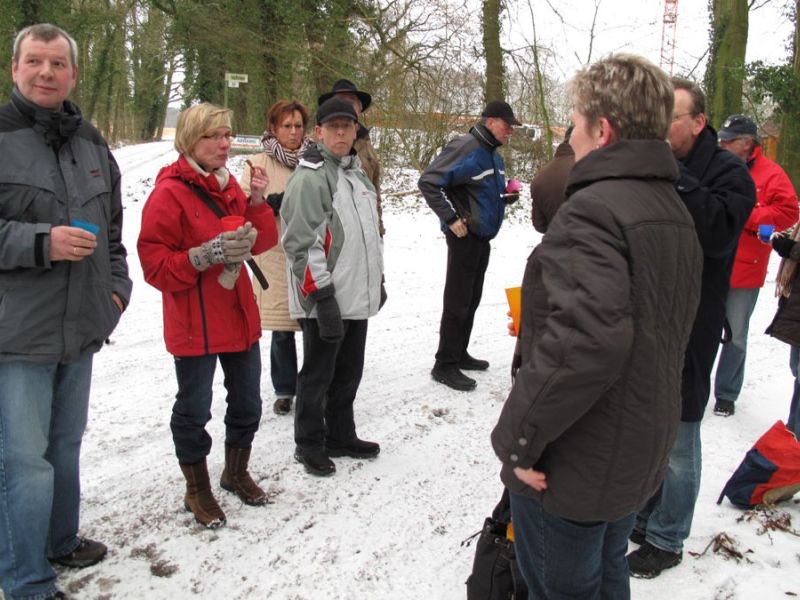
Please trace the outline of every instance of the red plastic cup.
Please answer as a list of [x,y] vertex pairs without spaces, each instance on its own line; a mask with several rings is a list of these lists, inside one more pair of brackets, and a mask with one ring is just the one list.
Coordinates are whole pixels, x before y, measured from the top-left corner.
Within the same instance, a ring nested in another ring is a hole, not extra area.
[[244,216],[232,215],[230,216],[226,216],[221,218],[222,225],[224,231],[234,231],[245,224],[245,220]]
[[515,178],[511,178],[507,183],[506,190],[505,190],[507,194],[519,193],[521,189],[521,182]]

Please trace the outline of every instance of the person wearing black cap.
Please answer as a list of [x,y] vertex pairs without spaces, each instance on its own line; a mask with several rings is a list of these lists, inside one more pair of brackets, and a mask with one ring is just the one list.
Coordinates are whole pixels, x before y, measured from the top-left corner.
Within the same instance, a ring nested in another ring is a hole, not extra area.
[[[357,126],[357,135],[353,146],[361,162],[361,167],[375,188],[381,238],[385,233],[385,228],[382,219],[382,210],[380,186],[381,178],[381,168],[379,160],[369,136],[369,129],[359,122]],[[335,96],[335,97],[349,101],[352,105],[359,120],[362,113],[368,109],[372,102],[372,98],[369,93],[359,90],[354,83],[346,79],[340,79],[334,83],[331,91],[319,96],[318,105]]]
[[744,378],[749,321],[766,278],[771,246],[758,238],[759,225],[772,225],[775,231],[784,231],[796,223],[798,218],[798,198],[792,183],[781,167],[763,154],[755,121],[744,115],[730,115],[718,132],[719,145],[745,161],[756,187],[757,201],[739,239],[725,307],[726,318],[730,328],[730,340],[721,345],[715,380],[715,414],[722,417],[733,416]]
[[510,106],[505,101],[493,100],[486,105],[480,121],[466,134],[451,141],[420,176],[418,186],[427,203],[439,218],[448,248],[447,269],[439,336],[439,344],[431,374],[434,380],[459,391],[470,391],[476,388],[476,381],[464,374],[461,370],[487,370],[490,363],[471,356],[467,351],[476,310],[480,302],[485,272],[489,262],[490,242],[497,234],[503,221],[505,205],[518,199],[518,194],[506,194],[505,167],[497,148],[507,143],[513,131],[512,126],[521,124],[515,117]]
[[357,133],[357,114],[350,102],[335,96],[324,101],[318,109],[315,130],[319,143],[306,151],[288,182],[280,210],[283,248],[291,274],[288,288],[290,317],[298,320],[303,332],[303,365],[298,375],[295,424],[296,460],[304,465],[307,472],[319,476],[332,475],[336,468],[330,457],[374,458],[381,452],[378,443],[358,439],[354,422],[353,405],[363,371],[368,318],[377,314],[385,298],[382,288],[383,262],[374,188],[360,167],[360,161],[353,148]]

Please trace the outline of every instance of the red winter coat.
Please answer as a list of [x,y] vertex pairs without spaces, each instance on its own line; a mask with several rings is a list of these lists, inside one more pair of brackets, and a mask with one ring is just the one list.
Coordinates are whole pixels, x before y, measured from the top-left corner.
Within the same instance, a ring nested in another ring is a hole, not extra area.
[[789,178],[779,165],[763,155],[761,147],[756,146],[748,162],[749,171],[756,187],[757,201],[740,237],[731,278],[731,288],[759,288],[764,285],[772,245],[763,243],[757,238],[759,224],[773,224],[776,231],[786,230],[798,221],[798,202],[797,195]]
[[247,198],[232,175],[224,189],[220,190],[218,181],[213,174],[205,177],[196,172],[182,156],[177,161],[159,171],[155,186],[143,210],[141,229],[137,247],[145,280],[162,292],[164,333],[167,350],[175,356],[191,356],[244,351],[259,339],[261,332],[260,318],[249,276],[244,265],[233,291],[225,289],[216,281],[224,266],[214,265],[200,273],[189,263],[188,250],[205,242],[222,232],[221,221],[211,210],[184,182],[190,181],[202,187],[213,198],[226,214],[243,215],[259,232],[251,253],[256,254],[266,251],[277,243],[278,237],[273,213],[266,204],[250,206]]

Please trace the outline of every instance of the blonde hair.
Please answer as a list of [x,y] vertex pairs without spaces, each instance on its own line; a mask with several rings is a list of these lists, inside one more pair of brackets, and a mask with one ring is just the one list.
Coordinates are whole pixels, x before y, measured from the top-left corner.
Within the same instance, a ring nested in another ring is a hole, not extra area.
[[211,130],[222,127],[231,128],[232,110],[209,103],[202,103],[189,107],[180,113],[177,124],[174,145],[175,149],[181,154],[188,155],[201,138]]
[[674,104],[674,91],[667,74],[651,62],[639,56],[628,54],[614,54],[579,71],[571,82],[569,90],[574,102],[574,108],[587,119],[591,126],[602,117],[608,119],[619,139],[666,139],[670,128]]

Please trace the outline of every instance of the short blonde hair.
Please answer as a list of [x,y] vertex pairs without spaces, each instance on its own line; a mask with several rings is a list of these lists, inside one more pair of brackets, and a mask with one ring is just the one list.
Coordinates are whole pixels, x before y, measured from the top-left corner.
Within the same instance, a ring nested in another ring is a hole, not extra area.
[[666,139],[670,128],[674,102],[674,90],[667,74],[648,60],[632,54],[614,54],[579,71],[570,83],[570,93],[573,99],[575,110],[584,116],[592,126],[602,117],[608,119],[619,139]]
[[201,103],[190,107],[181,112],[177,122],[174,146],[177,151],[181,154],[187,155],[207,132],[222,127],[231,128],[232,110],[209,103]]

